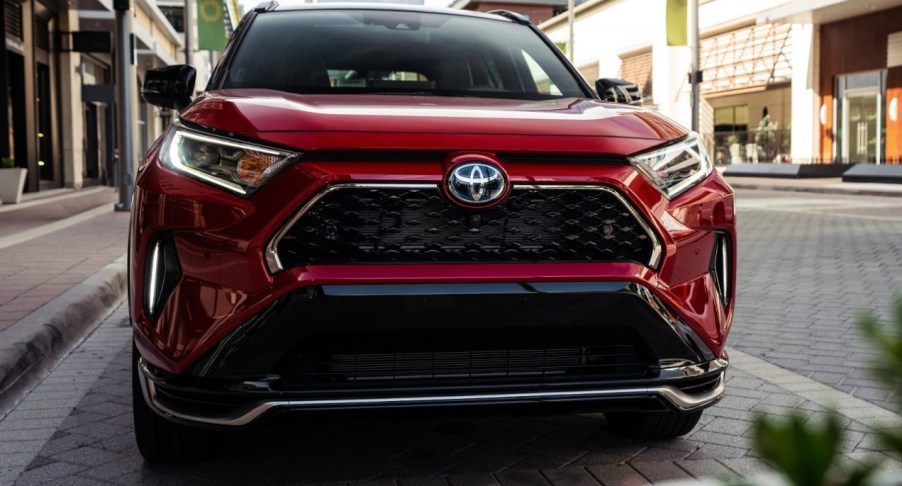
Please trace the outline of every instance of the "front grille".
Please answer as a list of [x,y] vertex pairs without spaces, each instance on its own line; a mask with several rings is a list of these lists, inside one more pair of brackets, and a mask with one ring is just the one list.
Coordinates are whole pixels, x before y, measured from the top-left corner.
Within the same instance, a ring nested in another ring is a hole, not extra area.
[[617,196],[610,191],[591,186],[584,188],[515,188],[501,204],[492,208],[474,211],[460,208],[448,202],[436,187],[371,187],[343,187],[326,193],[298,218],[277,243],[279,259],[285,267],[316,264],[372,263],[530,262],[596,262],[627,261],[653,265],[654,242],[650,233]]
[[646,377],[651,363],[635,345],[610,345],[609,346],[524,349],[367,353],[323,353],[309,352],[297,354],[279,369],[280,380],[286,387],[329,384],[370,385],[374,386],[395,383],[428,382],[434,384],[449,382],[502,381],[508,383],[524,380],[528,382],[603,377],[607,379],[638,378]]

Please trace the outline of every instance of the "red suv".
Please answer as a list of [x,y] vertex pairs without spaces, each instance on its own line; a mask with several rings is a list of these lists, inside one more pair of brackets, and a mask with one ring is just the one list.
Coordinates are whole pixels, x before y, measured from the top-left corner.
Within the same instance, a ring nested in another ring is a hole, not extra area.
[[[733,313],[736,238],[733,192],[713,168],[699,137],[651,110],[602,101],[554,45],[524,18],[509,12],[478,13],[402,6],[278,5],[273,2],[248,13],[234,33],[202,96],[192,101],[194,69],[184,65],[149,72],[142,91],[148,103],[180,110],[179,118],[153,146],[139,169],[130,237],[130,308],[135,334],[135,429],[140,452],[153,463],[196,459],[214,430],[244,426],[277,412],[427,407],[550,406],[605,412],[611,427],[626,434],[667,438],[690,432],[703,412],[723,395],[727,357],[723,349]],[[595,85],[610,100],[636,102],[636,85],[601,79]]]

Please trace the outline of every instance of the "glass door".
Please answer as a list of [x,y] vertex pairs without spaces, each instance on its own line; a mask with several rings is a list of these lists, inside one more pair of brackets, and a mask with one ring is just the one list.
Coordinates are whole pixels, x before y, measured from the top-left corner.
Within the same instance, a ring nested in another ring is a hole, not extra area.
[[838,76],[836,98],[839,102],[837,123],[834,134],[840,161],[847,163],[883,163],[884,153],[884,123],[882,109],[886,86],[886,71],[882,70]]
[[847,140],[845,158],[851,163],[875,163],[878,158],[877,148],[878,144],[878,128],[879,92],[871,95],[853,96],[847,97],[845,101],[847,118],[845,123],[846,133],[845,140]]

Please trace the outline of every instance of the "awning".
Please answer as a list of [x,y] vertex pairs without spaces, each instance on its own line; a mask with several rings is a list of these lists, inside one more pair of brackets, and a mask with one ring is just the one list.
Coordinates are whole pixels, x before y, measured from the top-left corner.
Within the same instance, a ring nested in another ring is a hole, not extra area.
[[754,25],[701,40],[700,62],[703,78],[700,88],[704,95],[751,90],[760,90],[772,85],[791,82],[792,64],[791,24],[781,23],[769,23],[764,25]]

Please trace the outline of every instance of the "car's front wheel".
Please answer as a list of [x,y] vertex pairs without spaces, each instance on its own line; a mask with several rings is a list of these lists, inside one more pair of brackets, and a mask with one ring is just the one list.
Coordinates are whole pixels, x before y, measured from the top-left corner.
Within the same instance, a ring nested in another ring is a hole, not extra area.
[[606,413],[605,416],[610,428],[624,436],[642,438],[664,439],[682,436],[690,432],[698,423],[702,415],[702,411],[684,413],[668,411],[662,412],[622,412]]
[[165,419],[152,410],[145,400],[141,387],[138,374],[138,351],[133,347],[132,372],[133,411],[135,435],[139,451],[147,462],[155,464],[180,463],[199,461],[213,457],[218,449],[217,432],[195,428],[175,423]]

